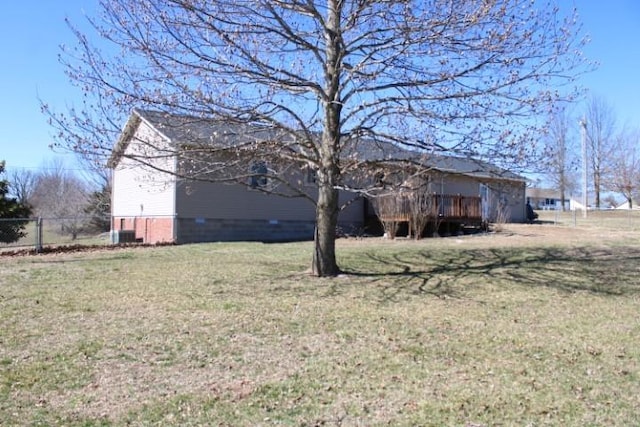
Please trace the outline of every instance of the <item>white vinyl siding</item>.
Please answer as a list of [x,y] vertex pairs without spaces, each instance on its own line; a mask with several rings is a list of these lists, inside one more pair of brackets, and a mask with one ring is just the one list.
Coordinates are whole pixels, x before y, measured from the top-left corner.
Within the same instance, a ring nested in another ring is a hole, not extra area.
[[[151,141],[155,144],[166,144],[161,137],[143,121],[136,132],[136,138],[133,138],[113,173],[112,215],[117,217],[130,216],[173,216],[175,212],[175,177],[169,173],[163,173],[126,157],[127,154],[134,154],[141,151],[136,140],[141,139]],[[175,170],[174,159],[170,157],[165,157],[154,161],[156,166],[170,172]]]

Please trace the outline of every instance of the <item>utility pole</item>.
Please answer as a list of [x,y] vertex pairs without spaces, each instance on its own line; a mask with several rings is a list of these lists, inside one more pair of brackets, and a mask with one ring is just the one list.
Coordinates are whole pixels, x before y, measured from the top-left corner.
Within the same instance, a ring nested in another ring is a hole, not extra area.
[[586,118],[580,119],[581,131],[581,138],[582,160],[582,194],[583,214],[583,218],[587,218],[588,194],[587,195],[588,188],[587,177],[588,179],[587,168],[587,160],[586,123]]

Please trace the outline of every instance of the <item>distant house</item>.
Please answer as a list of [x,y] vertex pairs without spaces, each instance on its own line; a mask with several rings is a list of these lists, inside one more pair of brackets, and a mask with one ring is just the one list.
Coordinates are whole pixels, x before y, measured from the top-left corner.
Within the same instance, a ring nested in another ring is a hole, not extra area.
[[[573,198],[571,199],[570,200],[570,209],[571,211],[580,210],[580,211],[585,210],[585,208],[584,204],[580,201],[577,200]],[[589,209],[589,206],[587,206],[586,209]]]
[[[315,206],[306,199],[298,197],[281,197],[256,190],[255,187],[267,184],[259,169],[267,166],[257,164],[248,177],[249,183],[232,183],[196,181],[179,177],[179,163],[175,150],[169,150],[165,153],[149,153],[150,147],[167,146],[189,146],[192,140],[206,139],[212,143],[226,144],[233,143],[232,132],[227,127],[209,122],[189,120],[159,112],[134,110],[113,150],[110,165],[113,169],[112,210],[112,233],[115,241],[134,240],[150,243],[165,242],[185,243],[215,241],[283,241],[312,239],[315,225]],[[478,202],[480,220],[493,221],[497,219],[513,222],[523,222],[525,217],[525,179],[489,164],[472,160],[449,157],[432,157],[424,166],[429,169],[430,191],[441,196],[439,200],[461,200],[466,197]],[[375,219],[374,209],[367,199],[343,191],[340,198],[349,205],[339,213],[339,226],[342,231],[362,230]],[[299,174],[290,176],[300,183],[302,175],[309,193],[314,198],[315,186],[312,174],[306,174],[303,166],[292,168]],[[144,164],[135,159],[141,156],[163,164]],[[417,156],[412,152],[406,152],[405,156]]]
[[534,209],[539,210],[561,210],[564,202],[565,209],[569,209],[570,202],[569,198],[562,199],[559,191],[551,189],[539,188],[526,188],[526,198]]
[[623,210],[636,209],[640,209],[640,205],[634,200],[631,204],[631,208],[629,202],[627,201],[615,207],[615,209]]

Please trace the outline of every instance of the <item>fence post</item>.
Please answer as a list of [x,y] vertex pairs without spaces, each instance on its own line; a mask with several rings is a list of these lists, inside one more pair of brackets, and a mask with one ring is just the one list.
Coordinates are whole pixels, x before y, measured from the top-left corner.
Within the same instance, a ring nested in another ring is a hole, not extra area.
[[42,240],[43,238],[43,222],[41,217],[36,218],[36,236],[35,249],[36,253],[40,253],[42,252],[43,244]]

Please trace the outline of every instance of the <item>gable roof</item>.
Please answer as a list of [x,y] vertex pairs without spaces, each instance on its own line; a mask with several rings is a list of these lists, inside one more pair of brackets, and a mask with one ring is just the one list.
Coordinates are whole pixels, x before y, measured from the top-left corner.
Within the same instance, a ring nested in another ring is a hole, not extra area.
[[498,178],[519,181],[526,181],[525,178],[510,171],[481,160],[471,158],[438,156],[437,158],[433,158],[428,160],[432,164],[434,168],[444,172],[460,173],[466,175],[481,178]]
[[348,147],[347,151],[357,152],[357,156],[362,160],[376,162],[404,162],[409,161],[424,168],[436,170],[443,173],[468,176],[480,179],[490,179],[526,182],[526,178],[503,168],[476,158],[436,154],[424,151],[410,150],[387,143],[380,144],[370,140],[359,140],[354,148]]
[[191,116],[174,114],[158,111],[134,109],[122,132],[120,137],[115,145],[108,163],[109,167],[115,167],[131,141],[139,125],[144,122],[153,129],[164,139],[177,147],[181,144],[190,144],[215,145],[219,147],[231,147],[249,143],[259,140],[267,140],[275,138],[287,138],[283,133],[262,127],[239,124],[230,124],[210,119]]
[[[561,196],[559,191],[554,189],[543,188],[527,187],[526,190],[526,197],[534,198],[555,199],[560,200]],[[568,196],[567,199],[568,201]]]
[[134,113],[140,117],[169,140],[175,143],[182,143],[215,144],[223,146],[229,146],[251,140],[265,140],[272,139],[278,136],[283,136],[284,132],[278,132],[271,128],[236,123],[230,124],[222,121],[183,115],[178,115],[155,111],[135,109]]
[[[148,110],[134,109],[118,141],[115,146],[108,164],[111,168],[116,166],[126,149],[140,123],[144,121],[169,142],[175,144],[215,144],[221,147],[230,147],[258,140],[262,141],[292,138],[287,134],[270,128],[241,124],[231,124],[210,119]],[[364,161],[411,161],[424,167],[445,173],[469,176],[482,179],[493,179],[525,182],[525,178],[510,171],[480,160],[468,157],[447,156],[408,150],[388,143],[382,145],[372,141],[360,140],[351,147],[346,147],[345,152],[357,152],[358,158]]]

